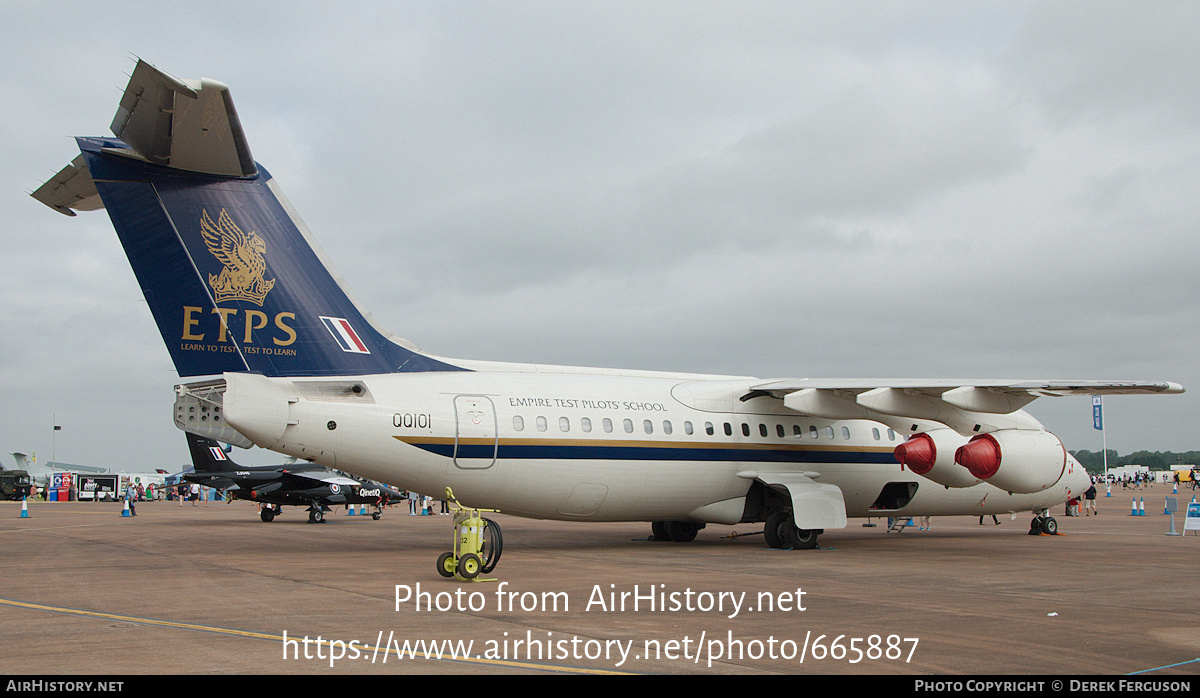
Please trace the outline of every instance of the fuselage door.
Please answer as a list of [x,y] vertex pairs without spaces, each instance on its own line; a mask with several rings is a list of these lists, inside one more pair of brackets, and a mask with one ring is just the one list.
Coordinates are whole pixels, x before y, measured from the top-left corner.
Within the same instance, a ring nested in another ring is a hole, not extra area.
[[494,405],[487,396],[458,395],[454,399],[456,418],[456,432],[454,454],[454,462],[457,467],[465,469],[481,469],[491,467],[495,462],[497,446],[497,425]]

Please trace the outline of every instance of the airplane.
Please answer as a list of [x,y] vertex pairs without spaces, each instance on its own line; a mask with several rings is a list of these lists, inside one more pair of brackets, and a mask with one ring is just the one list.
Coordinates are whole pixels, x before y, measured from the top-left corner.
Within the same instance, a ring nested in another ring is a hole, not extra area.
[[[121,471],[114,471],[109,467],[80,465],[58,462],[38,463],[36,455],[31,456],[22,452],[10,452],[17,464],[17,470],[23,470],[30,474],[33,485],[41,487],[51,485],[54,476],[69,473],[73,473],[83,476],[96,474],[107,475],[117,475],[123,481],[141,482],[146,485],[162,486],[168,474],[166,470],[156,469],[154,473],[133,473]],[[4,467],[0,465],[0,471]]]
[[262,522],[271,522],[282,510],[283,505],[308,506],[308,523],[323,523],[331,505],[371,504],[374,508],[372,518],[379,521],[384,506],[406,499],[399,491],[377,484],[360,481],[332,471],[322,466],[305,463],[275,466],[241,466],[232,462],[216,440],[186,433],[195,472],[182,474],[184,480],[219,489],[234,497],[254,501],[264,505],[259,513]]
[[244,447],[258,446],[409,490],[439,493],[450,485],[460,501],[534,519],[650,522],[654,538],[686,543],[708,524],[764,523],[765,542],[775,548],[815,549],[819,535],[857,518],[1033,512],[1030,533],[1057,532],[1048,508],[1087,491],[1090,478],[1057,437],[1021,408],[1042,396],[1182,393],[1177,383],[1144,381],[759,378],[450,359],[428,353],[385,329],[357,302],[269,171],[254,161],[227,85],[208,78],[180,80],[139,59],[111,127],[114,137],[77,137],[80,154],[32,196],[65,215],[106,208],[181,378],[193,381],[176,385],[175,423],[182,430]]

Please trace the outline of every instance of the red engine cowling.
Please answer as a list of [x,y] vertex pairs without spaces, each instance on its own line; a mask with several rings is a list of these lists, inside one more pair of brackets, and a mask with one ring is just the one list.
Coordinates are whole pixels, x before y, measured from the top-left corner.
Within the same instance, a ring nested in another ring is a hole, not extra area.
[[958,448],[962,447],[968,439],[949,429],[937,429],[914,435],[894,449],[894,456],[904,467],[937,483],[949,487],[959,488],[972,486],[982,481],[954,462],[953,456]]
[[977,436],[956,451],[954,460],[969,471],[972,475],[1008,492],[1025,494],[1039,492],[1055,484],[1062,477],[1067,461],[1065,448],[1057,437],[1047,431],[1008,429]]

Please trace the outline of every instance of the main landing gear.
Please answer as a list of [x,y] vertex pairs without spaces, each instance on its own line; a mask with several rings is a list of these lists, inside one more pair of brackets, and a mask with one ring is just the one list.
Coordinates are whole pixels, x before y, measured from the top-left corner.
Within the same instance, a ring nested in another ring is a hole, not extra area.
[[797,529],[791,510],[777,510],[768,516],[764,525],[764,537],[769,547],[780,549],[792,549],[797,550],[818,548],[817,537],[824,531],[820,529]]
[[684,543],[694,541],[699,531],[706,525],[692,522],[670,521],[653,521],[652,526],[652,540],[659,541],[667,541]]
[[308,523],[324,523],[325,521],[324,512],[329,510],[322,505],[314,502],[308,511]]
[[262,505],[260,512],[260,517],[263,522],[269,523],[281,512],[281,508],[277,505]]

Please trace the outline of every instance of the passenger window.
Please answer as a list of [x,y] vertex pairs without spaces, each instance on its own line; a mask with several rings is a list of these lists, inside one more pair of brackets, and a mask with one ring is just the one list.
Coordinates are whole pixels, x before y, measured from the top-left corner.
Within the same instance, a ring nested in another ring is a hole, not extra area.
[[523,431],[524,425],[523,417],[519,415],[515,415],[513,419],[513,427],[515,431]]
[[896,437],[895,433],[893,429],[889,428],[887,431],[889,441],[894,441]]
[[684,421],[684,430],[687,435],[692,435],[694,431],[692,423],[689,421]]
[[592,429],[592,424],[590,418],[586,417],[582,417],[580,420],[580,424],[582,431],[586,433],[590,433]]
[[826,434],[827,438],[831,440],[835,438],[834,429],[832,426],[826,426]]
[[627,418],[622,421],[625,433],[633,433],[634,429],[632,420]]
[[537,430],[541,432],[545,432],[548,426],[547,419],[543,416],[538,416],[536,419],[536,424]]
[[662,426],[664,434],[669,435],[673,433],[673,428],[672,423],[668,420],[663,420]]
[[843,426],[841,429],[843,439],[849,440],[851,438],[850,431],[848,427]]
[[818,429],[814,426],[810,425],[809,429],[811,438],[815,439],[819,439],[819,434]]
[[603,418],[602,423],[602,428],[605,433],[613,433],[613,424],[611,418]]
[[714,425],[710,422],[705,422],[705,430],[707,435],[711,436],[715,434],[715,430]]
[[750,435],[750,429],[748,423],[742,423],[741,428],[743,435],[747,437]]
[[652,420],[646,419],[643,423],[644,432],[647,434],[652,434],[654,430]]
[[778,438],[784,438],[786,434],[784,428],[782,424],[778,424],[776,429]]
[[732,432],[732,427],[730,423],[726,422],[724,425],[724,431],[727,436],[732,436],[733,430]]
[[768,435],[768,427],[764,424],[760,424],[759,427],[760,436],[765,437]]
[[564,416],[559,418],[559,427],[562,432],[569,432],[570,428],[570,424],[568,418]]
[[796,438],[802,438],[803,434],[802,428],[798,425],[793,425],[793,436]]
[[878,441],[881,440],[881,436],[879,431],[878,428],[872,428],[872,433],[874,440]]

